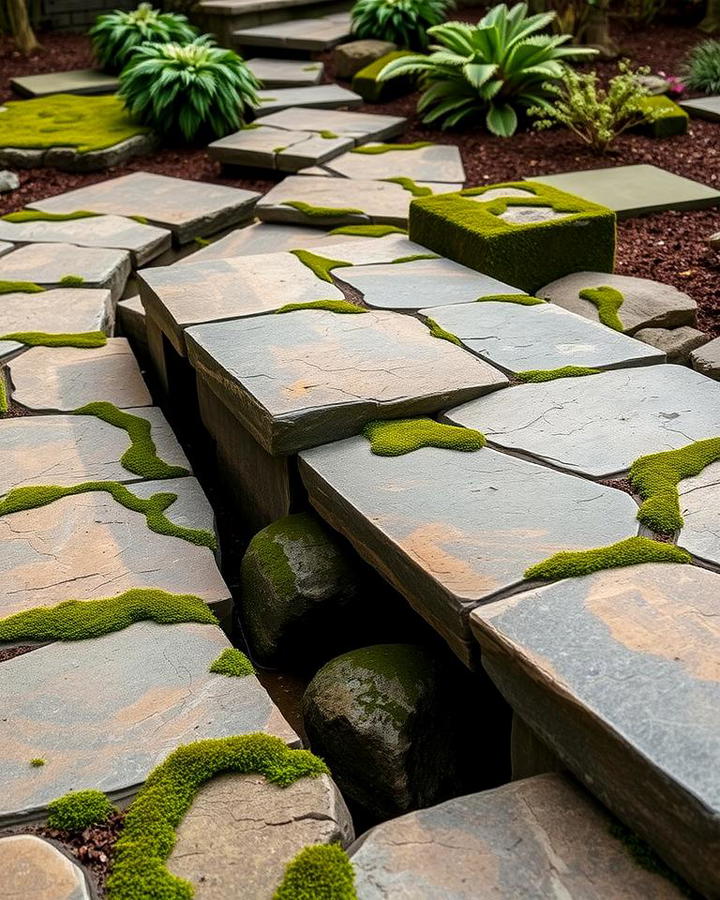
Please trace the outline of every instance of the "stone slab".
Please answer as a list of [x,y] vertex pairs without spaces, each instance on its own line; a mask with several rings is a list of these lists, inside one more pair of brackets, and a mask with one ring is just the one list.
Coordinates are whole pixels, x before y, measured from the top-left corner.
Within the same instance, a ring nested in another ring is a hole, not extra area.
[[694,369],[711,378],[716,380],[720,380],[720,338],[716,338],[702,347],[695,350],[691,353],[691,362]]
[[82,278],[81,288],[103,288],[110,291],[112,301],[116,302],[122,294],[131,270],[130,254],[124,250],[89,247],[78,247],[68,243],[36,243],[26,245],[0,257],[0,280],[33,282],[47,288],[62,287],[62,279],[70,275]]
[[684,479],[678,485],[681,512],[685,523],[678,538],[678,543],[696,556],[709,562],[720,565],[720,463],[715,463],[708,466],[698,475]]
[[336,244],[342,240],[341,236],[334,236],[319,229],[293,225],[269,224],[257,222],[235,230],[221,238],[212,242],[198,251],[178,261],[178,265],[239,256],[257,255],[318,246]]
[[159,142],[157,135],[151,132],[134,135],[108,147],[81,153],[77,148],[64,145],[51,146],[46,148],[26,148],[0,145],[0,165],[16,168],[55,168],[63,171],[81,174],[107,170],[111,167],[124,164],[135,157],[147,155],[157,149]]
[[720,893],[720,872],[715,864],[720,848],[720,734],[716,725],[720,693],[717,662],[720,649],[720,576],[693,566],[647,563],[560,582],[490,604],[473,612],[471,620],[482,651],[483,664],[510,704],[599,798],[652,845],[706,897]]
[[350,22],[348,13],[342,16],[315,18],[296,18],[280,23],[262,25],[233,32],[233,42],[243,47],[269,47],[312,52],[322,52],[332,48],[350,35]]
[[119,301],[116,307],[116,315],[121,335],[132,341],[145,345],[147,344],[146,321],[145,311],[139,295],[135,295],[124,300]]
[[179,243],[186,243],[197,237],[206,236],[248,218],[259,195],[255,192],[219,185],[182,179],[146,172],[133,173],[80,188],[31,204],[32,208],[55,213],[67,213],[82,209],[100,213],[125,216],[139,215],[147,219],[149,223],[170,229]]
[[708,343],[710,336],[704,332],[690,326],[682,326],[674,329],[651,328],[642,329],[634,334],[637,339],[664,352],[669,362],[685,365],[690,365],[690,355],[692,351]]
[[31,834],[16,834],[0,839],[0,863],[2,867],[5,897],[9,900],[91,900],[91,894],[83,871],[78,864],[56,846],[48,841]]
[[91,349],[34,347],[9,362],[8,368],[13,389],[13,400],[29,409],[45,412],[69,412],[91,402],[108,400],[120,408],[151,406],[152,401],[128,342],[123,338],[110,338],[104,347]]
[[693,117],[707,119],[711,121],[720,121],[720,96],[709,96],[688,100],[682,101],[678,104]]
[[[143,514],[129,510],[103,490],[63,497],[45,506],[0,516],[0,561],[4,590],[0,602],[0,617],[42,606],[53,606],[66,599],[98,599],[120,594],[132,588],[159,588],[172,593],[197,595],[209,603],[219,615],[229,603],[230,593],[219,572],[212,552],[206,547],[197,546],[179,537],[159,534],[149,529]],[[146,498],[159,492],[175,494],[177,498],[164,514],[173,522],[191,528],[213,530],[213,511],[194,477],[131,484],[126,487],[136,496]]]
[[20,243],[58,243],[88,247],[125,250],[130,252],[135,266],[144,265],[170,247],[171,233],[166,229],[145,225],[128,218],[108,215],[96,216],[64,221],[33,221],[16,223],[0,220],[0,239]]
[[505,371],[513,374],[530,370],[547,370],[570,366],[609,369],[664,362],[665,353],[597,323],[590,321],[551,304],[528,306],[507,302],[478,302],[423,309],[421,313],[433,319],[443,328],[458,337],[466,348]]
[[6,241],[0,241],[0,256],[1,256],[13,250],[15,245]]
[[598,309],[593,303],[580,297],[580,290],[607,286],[617,290],[625,297],[618,313],[626,334],[633,334],[642,328],[670,328],[695,324],[697,304],[689,295],[673,286],[647,279],[621,275],[595,272],[577,272],[556,280],[537,291],[537,295],[572,312],[598,322]]
[[720,392],[712,381],[691,370],[676,365],[658,365],[606,372],[581,378],[566,378],[539,384],[528,384],[514,387],[503,396],[482,398],[447,412],[446,419],[453,423],[481,430],[494,445],[531,455],[560,468],[602,478],[626,471],[639,456],[680,448],[698,440],[720,435]]
[[[91,415],[47,415],[34,417],[16,417],[0,420],[0,456],[3,460],[3,467],[0,473],[0,495],[19,486],[56,484],[65,486],[90,481],[108,481],[131,482],[141,480],[140,476],[125,469],[119,461],[131,444],[126,431]],[[163,414],[157,406],[125,410],[149,422],[158,456],[168,464],[190,468],[188,461]]]
[[393,819],[370,830],[350,848],[351,859],[356,875],[355,884],[359,900],[388,900],[399,897],[471,900],[521,897],[525,900],[545,900],[550,897],[591,898],[649,897],[676,900],[684,895],[668,880],[637,865],[624,845],[611,834],[612,819],[595,800],[566,776],[548,774],[502,786],[490,791],[461,797]]
[[312,108],[345,109],[359,106],[364,103],[363,98],[354,92],[334,83],[303,87],[290,87],[258,91],[259,106],[255,110],[255,116],[259,118],[271,113],[291,107]]
[[382,311],[356,315],[340,314],[325,310],[302,310],[283,314],[197,326],[187,331],[188,356],[199,377],[205,380],[266,451],[274,455],[288,455],[302,449],[358,433],[366,422],[378,418],[407,417],[431,413],[453,404],[453,398],[478,396],[508,384],[497,370],[477,360],[453,344],[434,338],[424,324],[410,317]]
[[324,65],[321,61],[282,59],[256,57],[246,61],[247,65],[255,76],[262,84],[265,89],[306,86],[318,84],[323,76]]
[[[393,150],[377,154],[350,151],[337,157],[324,166],[332,172],[347,178],[379,180],[399,176],[408,177],[417,182],[439,182],[464,184],[465,174],[459,148],[453,145],[433,144],[433,145],[411,150]],[[377,146],[368,143],[367,147]]]
[[339,135],[353,137],[358,144],[370,140],[380,141],[400,133],[406,121],[404,118],[382,114],[351,112],[336,110],[318,110],[310,116],[300,108],[290,108],[277,112],[271,113],[263,117],[263,125],[293,131],[329,131]]
[[260,125],[256,128],[241,130],[211,143],[207,148],[210,158],[222,164],[274,169],[290,172],[328,160],[352,146],[354,142],[353,137],[324,138],[315,132],[281,130]]
[[532,181],[548,185],[610,208],[621,218],[636,216],[669,210],[687,210],[711,207],[720,203],[720,191],[696,181],[682,177],[652,165],[640,164],[550,175],[532,176]]
[[84,95],[111,94],[117,91],[119,84],[119,78],[94,69],[81,69],[14,77],[10,81],[11,87],[19,94],[26,97],[42,97],[53,94],[73,94]]
[[[220,629],[211,625],[186,624],[164,625],[144,621],[102,637],[68,644],[54,643],[9,660],[0,669],[0,686],[13,715],[0,721],[0,748],[4,761],[4,789],[0,803],[0,821],[16,821],[39,815],[50,801],[70,790],[99,789],[118,799],[133,794],[149,774],[175,747],[192,741],[258,732],[269,732],[292,744],[298,740],[255,677],[232,678],[208,672],[209,666],[229,644]],[[47,763],[39,769],[28,766],[29,758],[42,757]]]
[[630,497],[618,491],[487,449],[468,453],[427,447],[398,457],[375,456],[363,436],[301,452],[300,471],[311,501],[325,519],[350,540],[361,555],[373,564],[448,641],[457,654],[467,661],[473,657],[467,616],[470,609],[521,583],[526,568],[561,550],[577,550],[609,544],[637,533],[636,505]]
[[352,823],[344,801],[329,776],[301,779],[285,788],[267,782],[263,776],[223,775],[209,782],[201,788],[176,832],[176,841],[167,864],[173,874],[193,884],[197,900],[226,900],[230,897],[270,898],[282,880],[286,865],[307,845],[336,843],[346,847],[353,837]]
[[[374,308],[399,309],[415,309],[463,303],[471,303],[480,297],[498,294],[523,294],[520,290],[455,262],[441,258],[436,259],[412,260],[402,263],[370,265],[337,270],[340,277],[363,294],[365,303]],[[421,247],[421,253],[429,253]]]

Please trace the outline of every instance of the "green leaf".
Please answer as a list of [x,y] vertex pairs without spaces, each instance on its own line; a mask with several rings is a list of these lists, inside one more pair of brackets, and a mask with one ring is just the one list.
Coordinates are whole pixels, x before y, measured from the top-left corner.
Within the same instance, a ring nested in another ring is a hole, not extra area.
[[486,118],[486,123],[489,131],[494,134],[501,137],[509,137],[513,135],[517,128],[518,121],[515,111],[509,104],[499,106],[491,105]]
[[498,66],[494,64],[466,64],[463,68],[463,72],[468,81],[473,87],[478,88],[482,87],[498,70]]

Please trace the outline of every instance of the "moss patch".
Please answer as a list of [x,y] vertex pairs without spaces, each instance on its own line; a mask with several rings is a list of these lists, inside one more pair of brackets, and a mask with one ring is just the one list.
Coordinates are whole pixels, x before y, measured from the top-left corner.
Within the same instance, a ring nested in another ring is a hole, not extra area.
[[619,316],[618,312],[624,301],[624,295],[616,289],[608,286],[601,286],[596,288],[586,288],[579,291],[579,297],[591,303],[597,308],[599,321],[608,327],[620,332],[624,332],[624,326]]
[[147,498],[138,497],[122,484],[110,481],[94,481],[66,487],[58,486],[30,486],[11,489],[0,502],[0,516],[41,507],[65,497],[97,491],[108,492],[114,500],[130,510],[144,515],[148,528],[158,534],[177,537],[199,546],[205,546],[214,551],[217,547],[215,535],[207,530],[186,528],[171,521],[163,513],[178,499],[176,494],[159,492]]
[[44,766],[46,764],[46,760],[42,758],[34,758],[30,760],[30,766],[37,768]]
[[646,527],[663,534],[670,534],[679,531],[685,523],[681,513],[677,486],[681,480],[700,474],[705,467],[720,460],[720,437],[695,442],[678,449],[640,457],[631,465],[628,479],[644,500],[636,518]]
[[354,148],[349,152],[372,155],[398,151],[408,151],[417,150],[425,147],[434,146],[433,142],[425,141],[418,141],[418,142],[403,144],[385,144],[367,145]]
[[485,446],[486,442],[485,436],[476,430],[443,424],[428,418],[415,418],[383,421],[378,420],[368,423],[363,430],[363,435],[371,442],[371,449],[374,454],[384,456],[398,456],[426,447],[432,447],[469,452],[478,450]]
[[189,900],[193,894],[193,885],[169,873],[165,863],[175,843],[175,830],[190,807],[199,788],[213,777],[226,773],[263,775],[268,781],[285,788],[302,777],[315,777],[328,772],[324,763],[308,751],[290,749],[278,738],[262,733],[217,739],[203,740],[179,747],[151,772],[127,813],[122,833],[115,847],[115,858],[107,886],[107,900],[138,900],[150,897],[177,900]]
[[282,882],[273,896],[273,900],[358,900],[354,885],[354,869],[345,851],[337,845],[313,845],[302,849],[287,866]]
[[49,803],[47,821],[48,827],[66,831],[79,831],[91,826],[107,821],[116,809],[105,794],[98,790],[89,789],[70,792]]
[[102,214],[83,210],[66,213],[53,213],[30,209],[24,209],[19,211],[7,214],[1,217],[2,220],[12,223],[20,223],[38,221],[48,221],[53,222],[74,220],[92,217],[96,217]]
[[276,313],[283,313],[300,310],[309,309],[320,309],[342,314],[347,314],[366,313],[367,310],[357,305],[345,300],[335,299],[321,299],[316,301],[300,302],[287,304],[277,310]]
[[9,408],[9,404],[4,369],[0,369],[0,415],[7,413]]
[[21,281],[0,280],[0,294],[5,294],[17,292],[20,293],[34,293],[45,292],[45,288],[33,282]]
[[318,132],[319,136],[324,139],[335,139],[339,138],[339,135],[329,130],[325,129]]
[[15,102],[8,102],[2,115],[3,129],[1,146],[31,149],[43,149],[61,146],[75,148],[80,154],[106,149],[135,136],[150,133],[149,128],[135,124],[130,118],[121,100],[116,96],[82,96],[66,94],[56,94],[50,96]]
[[320,280],[333,284],[332,271],[335,268],[352,266],[352,263],[340,260],[334,260],[314,253],[305,249],[299,249],[289,251],[296,257],[316,275]]
[[317,206],[301,201],[291,201],[284,201],[281,205],[290,207],[299,211],[309,218],[340,218],[347,215],[365,215],[364,211],[356,208],[338,208]]
[[600,373],[598,369],[576,366],[567,366],[549,370],[528,370],[515,373],[515,378],[524,383],[541,383],[561,378],[576,377],[581,377]]
[[690,554],[682,548],[643,537],[632,537],[615,544],[583,551],[568,551],[558,553],[527,569],[523,576],[528,579],[558,580],[558,579],[583,576],[605,569],[630,566],[650,562],[691,563]]
[[193,240],[194,243],[201,248],[209,246],[212,242],[208,239],[201,237],[194,237]]
[[[391,99],[412,92],[418,79],[414,76],[409,75],[385,81],[379,79],[380,74],[387,64],[398,58],[414,55],[410,50],[396,50],[384,55],[361,69],[355,74],[352,80],[352,90],[361,95],[366,102],[374,103],[385,102]],[[415,145],[385,145],[390,150],[407,148],[412,149],[418,146],[426,146],[426,142],[419,142]],[[371,147],[368,152],[374,152]]]
[[195,623],[217,625],[217,619],[205,602],[197,596],[173,594],[156,588],[134,588],[114,597],[83,601],[68,600],[51,607],[39,607],[25,610],[0,620],[0,642],[16,642],[24,640],[36,642],[59,641],[66,642],[94,638],[123,629],[139,621],[153,621],[159,624]]
[[385,178],[381,181],[399,184],[404,189],[409,192],[415,197],[424,197],[432,195],[432,190],[428,187],[419,185],[411,178],[404,176],[397,176],[393,177]]
[[90,349],[104,347],[107,343],[107,336],[102,332],[73,333],[16,332],[0,335],[0,341],[6,340],[18,342],[30,347],[71,347],[79,349]]
[[69,286],[79,286],[85,283],[85,277],[73,274],[68,274],[61,277],[59,284],[66,287]]
[[445,340],[462,347],[462,343],[458,337],[440,326],[434,319],[429,317],[424,321],[429,330],[431,335],[436,338]]
[[527,306],[531,306],[545,303],[546,301],[537,297],[525,294],[498,294],[496,295],[490,295],[477,298],[476,302],[507,302]]
[[254,675],[255,673],[254,667],[246,655],[239,650],[234,648],[228,648],[221,652],[220,656],[210,665],[209,672],[231,677],[244,677]]
[[434,254],[416,254],[402,257],[391,260],[389,264],[398,264],[421,260],[425,260],[438,259],[439,257]]
[[407,235],[407,230],[397,226],[387,225],[371,224],[365,225],[361,224],[341,226],[330,231],[329,235],[351,235],[378,238],[397,233]]
[[127,217],[135,221],[140,224],[147,225],[149,224],[149,220],[147,217],[140,215],[132,215]]

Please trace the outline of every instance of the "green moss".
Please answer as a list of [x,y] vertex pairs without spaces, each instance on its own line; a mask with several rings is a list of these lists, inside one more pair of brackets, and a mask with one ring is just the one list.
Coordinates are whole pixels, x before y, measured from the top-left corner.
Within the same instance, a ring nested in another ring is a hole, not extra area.
[[52,222],[73,220],[99,216],[101,214],[93,212],[82,210],[66,213],[53,213],[30,209],[24,209],[19,211],[7,214],[1,217],[2,220],[14,223],[19,223],[37,221],[48,221]]
[[354,869],[345,851],[337,845],[320,845],[307,846],[287,865],[282,882],[273,896],[273,900],[358,900],[354,885]]
[[137,135],[150,133],[149,128],[135,124],[124,108],[123,101],[116,96],[82,96],[66,94],[56,94],[50,96],[8,103],[2,117],[3,125],[2,146],[32,149],[42,149],[61,146],[75,148],[80,154],[108,148]]
[[0,415],[7,413],[9,409],[9,405],[6,381],[5,378],[4,369],[0,369]]
[[21,281],[0,280],[0,295],[14,292],[23,293],[34,293],[45,292],[45,288],[33,282]]
[[436,338],[445,340],[462,347],[462,343],[458,337],[440,326],[434,319],[428,317],[425,321],[426,326],[428,327],[432,336]]
[[317,71],[320,65],[316,64],[311,64],[302,67],[302,71]]
[[424,197],[432,195],[432,190],[428,187],[420,186],[411,178],[403,176],[398,176],[381,179],[381,180],[387,182],[399,184],[404,189],[409,192],[415,197]]
[[428,418],[415,418],[383,421],[378,420],[368,423],[363,430],[363,434],[371,442],[371,449],[374,454],[384,456],[398,456],[425,447],[432,447],[469,452],[478,450],[485,446],[486,437],[476,430],[443,424]]
[[[412,91],[416,83],[416,78],[412,76],[405,76],[386,81],[380,81],[378,76],[388,63],[398,58],[414,55],[408,50],[398,50],[388,53],[359,70],[352,79],[352,90],[361,95],[366,102],[375,103],[384,102]],[[425,146],[425,142],[419,142],[417,146]],[[394,145],[387,145],[392,149],[396,149]],[[414,145],[408,145],[411,149]]]
[[98,790],[89,789],[70,792],[49,803],[48,808],[47,823],[49,827],[65,831],[80,831],[90,826],[104,823],[115,813],[116,809],[105,794]]
[[42,758],[34,758],[30,760],[30,765],[33,767],[41,767],[46,764],[46,760]]
[[597,308],[599,321],[608,327],[620,332],[624,332],[624,326],[619,316],[618,312],[624,301],[624,295],[616,289],[608,286],[601,286],[596,288],[586,288],[579,291],[579,297],[593,304]]
[[273,148],[272,152],[276,154],[280,153],[288,148],[285,146],[279,146],[274,148]]
[[[409,235],[412,240],[440,254],[532,294],[542,286],[573,271],[612,272],[614,267],[616,216],[611,210],[546,185],[525,181],[513,182],[418,198],[410,204]],[[564,215],[562,219],[522,224],[509,222],[499,217],[513,206],[548,206]],[[482,202],[482,194],[500,188],[513,188],[529,192],[528,196],[508,197]]]
[[146,498],[136,496],[125,485],[110,481],[94,481],[66,487],[58,486],[30,486],[15,488],[8,492],[0,502],[0,516],[16,512],[42,507],[62,498],[97,491],[103,491],[110,494],[114,500],[130,510],[145,515],[147,527],[158,534],[177,537],[194,544],[216,550],[216,538],[212,532],[200,529],[190,529],[173,522],[163,514],[178,499],[176,494],[159,492]]
[[71,286],[79,286],[85,283],[85,280],[83,276],[72,274],[68,274],[61,277],[59,284],[66,287]]
[[189,622],[212,625],[218,624],[216,618],[206,603],[198,596],[173,594],[156,588],[135,588],[113,597],[89,600],[68,600],[51,607],[37,607],[0,619],[0,642],[17,642],[25,640],[35,642],[61,641],[66,642],[94,638],[123,629],[141,621],[153,621],[159,624],[173,624]]
[[574,377],[581,377],[589,375],[598,374],[599,370],[593,368],[574,366],[567,366],[549,370],[528,370],[515,373],[515,378],[524,383],[541,383],[561,378]]
[[211,243],[211,241],[205,238],[197,236],[193,238],[194,243],[198,246],[202,248],[209,246]]
[[632,537],[612,545],[581,551],[567,551],[558,553],[527,569],[523,575],[527,579],[557,580],[564,578],[584,576],[601,570],[653,562],[691,563],[690,554],[682,548],[643,537]]
[[153,480],[181,477],[191,473],[184,467],[167,464],[157,456],[157,449],[152,437],[152,426],[148,420],[121,410],[111,403],[103,401],[88,404],[74,411],[74,415],[92,415],[113,426],[125,430],[131,442],[130,446],[121,457],[120,462],[125,469],[146,479]]
[[143,225],[148,225],[149,221],[147,217],[140,215],[132,215],[127,217]]
[[398,264],[421,260],[425,260],[438,259],[439,257],[434,254],[414,254],[416,255],[411,255],[394,259],[390,261],[390,264]]
[[104,347],[107,343],[107,336],[102,332],[72,333],[17,332],[0,335],[0,341],[6,340],[18,342],[30,347],[71,347],[81,349],[90,349]]
[[351,225],[341,226],[330,231],[329,235],[351,235],[375,238],[383,237],[392,234],[407,234],[407,230],[397,226],[369,224],[367,225],[357,224]]
[[224,650],[216,660],[210,665],[209,672],[219,674],[231,677],[242,677],[254,675],[255,673],[254,667],[246,655],[239,650],[234,648],[229,648]]
[[282,205],[291,207],[301,212],[309,218],[321,218],[325,219],[332,218],[340,218],[349,215],[366,215],[362,210],[354,208],[338,208],[317,206],[301,201],[284,201]]
[[648,871],[665,878],[674,884],[684,896],[702,900],[701,896],[696,892],[672,870],[664,862],[645,841],[616,819],[609,827],[609,833],[623,844],[626,850],[635,863]]
[[329,130],[324,129],[317,133],[321,138],[326,139],[335,139],[339,138],[339,135]]
[[654,531],[665,534],[669,534],[679,531],[685,523],[681,513],[677,486],[681,480],[700,474],[707,466],[720,460],[720,437],[695,442],[678,449],[640,457],[631,465],[629,479],[633,487],[644,500],[636,517],[644,525]]
[[279,314],[294,311],[308,309],[320,309],[342,314],[349,314],[366,313],[367,310],[357,305],[345,300],[337,299],[321,299],[316,301],[300,302],[287,304],[275,311]]
[[647,133],[656,138],[665,138],[686,133],[689,125],[689,115],[681,107],[666,96],[650,96],[641,98],[639,102],[642,109],[651,112],[657,116],[653,121],[640,126],[636,129]]
[[278,738],[262,733],[193,742],[179,747],[151,772],[126,815],[123,830],[115,846],[115,856],[107,887],[107,900],[141,900],[152,897],[167,900],[189,900],[193,894],[193,885],[169,873],[165,863],[175,843],[175,830],[192,804],[195,795],[201,786],[214,777],[226,773],[263,775],[268,781],[281,787],[287,787],[303,777],[315,777],[328,772],[322,761],[307,751],[290,749]]
[[418,142],[403,144],[382,144],[366,145],[353,148],[350,152],[370,155],[381,154],[398,151],[410,151],[420,149],[426,147],[434,146],[433,142],[425,141],[418,141]]
[[332,284],[333,280],[331,272],[335,268],[352,266],[352,263],[340,260],[334,260],[314,253],[305,249],[299,249],[289,251],[295,256],[316,275],[319,279]]
[[545,303],[546,301],[537,297],[525,294],[498,294],[496,295],[490,295],[477,298],[476,302],[508,302],[526,306],[531,306]]

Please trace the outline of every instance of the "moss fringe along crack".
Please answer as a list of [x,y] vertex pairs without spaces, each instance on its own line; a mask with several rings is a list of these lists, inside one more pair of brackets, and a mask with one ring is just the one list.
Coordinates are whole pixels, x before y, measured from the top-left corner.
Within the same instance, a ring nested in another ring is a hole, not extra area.
[[282,882],[273,896],[273,900],[358,900],[354,883],[354,869],[345,851],[338,845],[320,845],[308,846],[299,852],[287,866]]
[[407,235],[407,230],[398,226],[389,225],[371,224],[365,225],[361,224],[341,226],[333,229],[329,232],[329,236],[340,235],[347,235],[369,237],[374,238],[383,237],[392,234],[400,234]]
[[43,292],[47,289],[33,282],[22,281],[0,280],[0,294],[16,293],[36,293]]
[[546,301],[538,297],[525,294],[498,294],[479,297],[475,302],[507,302],[527,306],[532,306],[545,303]]
[[616,289],[608,286],[601,286],[594,288],[588,288],[580,290],[579,297],[591,303],[597,308],[599,321],[608,327],[620,332],[624,332],[624,326],[619,316],[618,312],[624,301],[624,295]]
[[428,187],[419,185],[411,178],[404,176],[396,176],[382,179],[382,181],[399,184],[405,190],[412,194],[413,197],[424,197],[432,195],[432,190]]
[[600,370],[592,368],[573,366],[567,366],[549,370],[528,370],[515,373],[515,378],[521,382],[526,383],[541,383],[561,378],[576,377],[581,377],[598,374]]
[[19,211],[14,212],[3,215],[0,219],[12,223],[19,223],[40,221],[57,222],[67,221],[99,216],[103,214],[82,210],[66,213],[54,213],[31,209],[24,209]]
[[348,314],[365,313],[369,311],[355,304],[345,300],[335,299],[320,299],[322,300],[286,304],[286,305],[276,310],[276,314],[309,309],[324,310],[342,314]]
[[436,338],[445,340],[462,347],[462,343],[457,336],[443,328],[432,318],[428,317],[425,322],[432,336]]
[[335,268],[352,266],[352,263],[341,260],[334,260],[314,253],[305,249],[297,249],[289,251],[293,255],[316,275],[320,280],[333,284],[332,271]]
[[414,418],[416,419],[378,420],[368,423],[363,430],[363,435],[370,441],[372,453],[382,456],[399,456],[426,447],[455,450],[463,452],[470,452],[478,450],[485,446],[486,442],[485,436],[476,430],[443,424],[428,418]]
[[99,332],[73,333],[16,332],[0,336],[0,341],[13,341],[24,344],[29,347],[69,347],[79,349],[95,349],[107,345],[107,335]]
[[209,672],[230,677],[243,677],[250,676],[255,674],[255,670],[252,664],[246,655],[239,650],[234,648],[229,648],[222,651],[221,655],[209,666]]
[[433,142],[425,141],[418,141],[418,142],[403,144],[383,144],[365,145],[353,148],[350,152],[370,155],[383,154],[398,151],[411,151],[433,146]]
[[48,806],[47,824],[51,828],[67,831],[81,831],[90,826],[104,823],[117,811],[105,793],[98,790],[88,789],[86,790],[72,791],[52,801]]
[[297,210],[309,218],[340,218],[346,215],[365,215],[364,211],[356,208],[339,208],[315,206],[302,201],[291,201],[284,201],[281,205],[288,206]]

